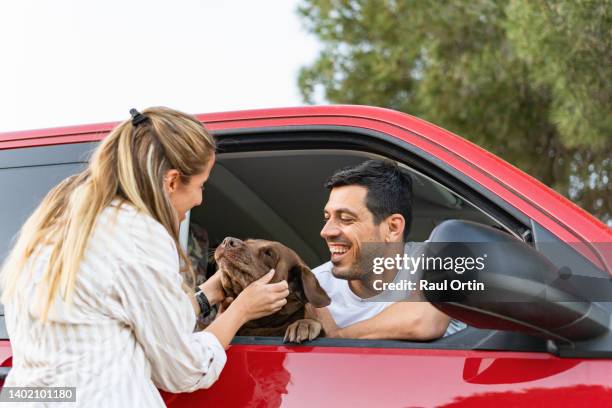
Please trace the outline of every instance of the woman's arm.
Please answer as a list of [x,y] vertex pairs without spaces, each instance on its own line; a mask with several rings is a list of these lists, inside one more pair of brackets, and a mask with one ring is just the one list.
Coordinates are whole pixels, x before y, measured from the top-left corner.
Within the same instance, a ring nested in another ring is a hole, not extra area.
[[115,291],[121,305],[119,316],[125,316],[126,324],[131,327],[135,337],[151,366],[151,377],[156,386],[170,392],[188,392],[211,386],[217,379],[226,362],[226,357],[224,348],[213,334],[206,332],[193,332],[196,317],[189,298],[183,290],[181,283],[182,279],[178,273],[178,258],[175,262],[168,262],[169,258],[150,254],[147,258],[121,265],[115,280]]
[[[222,288],[221,283],[221,274],[218,270],[217,272],[198,287],[203,292],[211,306],[221,303],[225,298],[225,294]],[[200,307],[195,297],[196,292],[190,296],[190,300],[194,309],[196,316],[198,316],[201,312]]]
[[227,310],[224,314],[229,314],[209,330],[193,333],[196,317],[190,298],[182,289],[182,279],[179,273],[179,259],[174,242],[163,226],[148,217],[139,216],[128,230],[133,236],[133,246],[130,256],[117,266],[113,282],[113,315],[132,329],[135,339],[142,348],[151,368],[151,378],[157,387],[172,392],[189,392],[202,388],[208,388],[216,381],[226,361],[225,349],[236,332],[245,320],[268,314],[284,301],[288,293],[286,282],[267,285],[261,282],[250,285],[234,302],[234,311]]

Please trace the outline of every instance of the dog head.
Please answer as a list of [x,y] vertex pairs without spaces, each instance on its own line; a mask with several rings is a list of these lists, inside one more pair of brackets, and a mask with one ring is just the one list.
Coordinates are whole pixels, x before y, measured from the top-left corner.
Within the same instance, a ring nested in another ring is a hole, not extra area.
[[222,273],[221,281],[227,296],[235,297],[247,286],[267,273],[271,269],[275,269],[275,274],[271,282],[278,282],[284,280],[288,282],[290,292],[294,292],[299,295],[303,303],[310,303],[317,308],[326,306],[330,304],[330,299],[325,291],[319,284],[315,276],[298,255],[291,249],[278,242],[258,239],[250,239],[245,241],[227,236],[222,243],[216,249],[214,257]]

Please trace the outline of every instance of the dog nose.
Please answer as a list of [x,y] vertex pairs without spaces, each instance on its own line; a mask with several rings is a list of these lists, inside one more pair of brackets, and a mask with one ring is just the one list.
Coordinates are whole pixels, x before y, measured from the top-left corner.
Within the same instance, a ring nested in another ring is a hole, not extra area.
[[238,247],[241,242],[239,239],[231,237],[227,237],[223,240],[222,245],[224,247],[233,248]]

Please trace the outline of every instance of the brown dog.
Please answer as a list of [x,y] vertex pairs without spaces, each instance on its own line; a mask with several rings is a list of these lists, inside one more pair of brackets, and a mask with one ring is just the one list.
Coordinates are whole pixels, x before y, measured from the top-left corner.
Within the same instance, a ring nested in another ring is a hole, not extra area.
[[271,283],[287,280],[290,293],[287,298],[287,304],[280,310],[272,315],[251,321],[246,324],[238,331],[238,335],[249,336],[285,336],[285,341],[298,342],[315,339],[321,333],[321,324],[316,320],[304,318],[305,306],[308,302],[317,308],[326,306],[330,304],[330,299],[312,272],[295,252],[278,242],[263,240],[248,240],[244,241],[227,236],[215,252],[215,259],[222,273],[221,280],[226,296],[234,298],[251,283],[263,276],[271,269],[275,269],[275,274]]

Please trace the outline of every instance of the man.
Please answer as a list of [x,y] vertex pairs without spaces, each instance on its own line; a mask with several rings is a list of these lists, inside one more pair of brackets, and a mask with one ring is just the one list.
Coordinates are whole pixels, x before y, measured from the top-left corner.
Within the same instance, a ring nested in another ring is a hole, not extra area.
[[369,160],[352,168],[342,169],[327,180],[326,186],[330,191],[329,199],[324,209],[325,224],[320,234],[327,244],[331,254],[331,260],[313,270],[322,287],[326,290],[333,302],[326,308],[309,309],[321,322],[328,337],[380,339],[432,340],[455,331],[460,327],[454,324],[449,328],[450,318],[425,301],[410,301],[388,302],[374,281],[393,282],[399,271],[395,268],[386,269],[380,274],[373,273],[372,267],[374,256],[391,256],[408,249],[409,245],[405,246],[412,216],[412,183],[409,175],[402,172],[394,162]]

